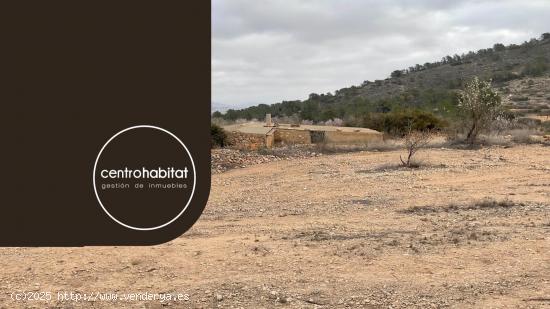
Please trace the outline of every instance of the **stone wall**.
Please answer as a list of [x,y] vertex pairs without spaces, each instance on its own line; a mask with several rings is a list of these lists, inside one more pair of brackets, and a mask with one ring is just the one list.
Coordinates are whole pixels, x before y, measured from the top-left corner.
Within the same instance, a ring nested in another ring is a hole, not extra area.
[[272,148],[274,144],[274,138],[275,140],[274,132],[270,131],[266,136],[266,147],[268,148]]
[[233,148],[247,150],[255,150],[260,149],[266,147],[266,136],[262,134],[255,134],[236,132],[227,132],[229,145]]
[[[231,132],[227,132],[228,136],[228,141],[231,148],[247,150],[257,150],[265,147],[270,148],[275,145],[308,144],[312,144],[312,135],[315,135],[316,131],[287,129],[276,128],[266,135],[262,134],[243,133],[235,131]],[[326,131],[319,131],[316,139],[323,139],[315,142],[322,142],[330,144],[346,144],[350,145],[357,144],[365,144],[384,140],[382,133],[358,132]]]
[[335,144],[366,144],[372,142],[378,142],[383,140],[383,134],[379,133],[361,132],[353,132],[331,131],[325,131],[325,142]]
[[277,144],[311,144],[311,139],[310,132],[306,130],[301,130],[283,129],[277,128],[274,133],[274,142]]

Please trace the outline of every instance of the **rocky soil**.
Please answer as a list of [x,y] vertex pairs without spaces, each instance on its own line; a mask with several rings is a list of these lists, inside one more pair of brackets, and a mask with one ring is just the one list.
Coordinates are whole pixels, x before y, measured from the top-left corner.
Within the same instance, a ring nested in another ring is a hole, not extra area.
[[[539,145],[524,146],[483,148],[478,150],[430,149],[419,153],[423,165],[417,169],[396,168],[400,151],[369,152],[316,156],[272,161],[214,174],[209,203],[201,219],[188,233],[168,243],[153,247],[37,248],[0,248],[0,308],[221,308],[550,308],[550,147]],[[135,302],[17,302],[10,299],[11,291],[100,291],[170,293],[188,293],[190,301],[161,303],[157,301]]]
[[287,147],[275,149],[263,149],[259,151],[251,151],[227,148],[217,149],[213,149],[211,156],[212,173],[220,173],[231,169],[240,168],[245,168],[253,165],[284,160],[313,157],[322,155],[321,153],[317,152],[315,146],[305,145],[296,145]]

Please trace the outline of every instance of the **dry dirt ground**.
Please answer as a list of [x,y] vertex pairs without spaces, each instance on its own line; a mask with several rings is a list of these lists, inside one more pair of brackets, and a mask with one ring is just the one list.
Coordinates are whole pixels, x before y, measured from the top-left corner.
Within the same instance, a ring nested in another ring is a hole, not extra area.
[[[477,150],[432,149],[419,153],[425,166],[414,170],[396,168],[388,163],[398,163],[399,151],[350,153],[266,163],[213,175],[210,199],[203,217],[187,234],[169,243],[155,247],[41,248],[0,248],[0,307],[123,308],[494,308],[550,308],[550,147],[530,145],[507,148],[494,147]],[[137,302],[14,302],[9,298],[12,291],[39,291],[188,293],[190,301],[161,303],[155,301]]]

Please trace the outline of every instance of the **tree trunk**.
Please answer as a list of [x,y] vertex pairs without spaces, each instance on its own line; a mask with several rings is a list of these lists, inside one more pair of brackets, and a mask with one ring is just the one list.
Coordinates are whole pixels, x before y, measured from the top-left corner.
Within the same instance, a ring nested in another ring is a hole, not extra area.
[[477,129],[476,122],[474,121],[471,128],[468,133],[467,136],[467,140],[468,140],[470,144],[474,144],[475,141],[477,136]]

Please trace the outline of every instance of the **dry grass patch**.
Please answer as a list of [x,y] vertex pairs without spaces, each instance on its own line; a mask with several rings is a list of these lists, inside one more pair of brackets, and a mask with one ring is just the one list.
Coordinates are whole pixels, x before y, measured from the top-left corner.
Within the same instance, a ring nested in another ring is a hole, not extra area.
[[453,203],[443,206],[414,206],[403,209],[398,211],[399,213],[410,214],[424,215],[433,213],[450,212],[455,212],[469,210],[477,210],[500,209],[505,209],[520,206],[525,206],[525,203],[517,203],[507,199],[502,200],[498,201],[494,199],[490,198],[486,198],[479,200],[472,203],[462,204],[457,204]]

